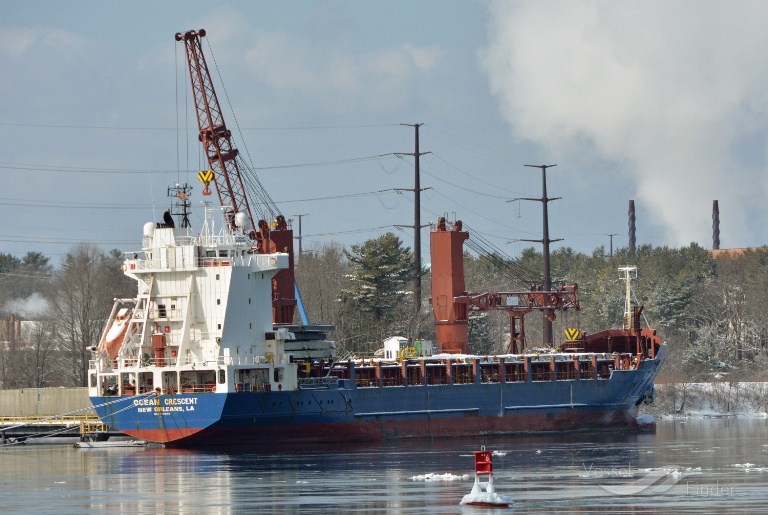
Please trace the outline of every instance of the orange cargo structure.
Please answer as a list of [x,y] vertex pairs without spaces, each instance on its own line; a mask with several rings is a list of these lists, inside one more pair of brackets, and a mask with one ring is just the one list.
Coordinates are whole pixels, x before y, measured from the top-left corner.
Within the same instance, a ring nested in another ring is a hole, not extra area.
[[530,291],[482,293],[467,292],[465,288],[463,258],[463,244],[469,237],[468,232],[462,231],[462,221],[455,221],[450,231],[445,217],[440,217],[436,230],[431,233],[432,287],[432,299],[437,341],[443,353],[469,354],[468,337],[468,311],[484,311],[488,310],[507,311],[510,321],[510,332],[509,353],[523,353],[526,343],[525,339],[524,316],[533,311],[540,311],[551,320],[556,319],[556,312],[579,308],[576,294],[578,285],[564,285],[554,291],[545,291],[541,285],[533,285]]
[[432,270],[432,301],[437,340],[441,348],[442,352],[468,354],[468,312],[469,302],[465,292],[463,258],[463,242],[469,238],[469,233],[462,231],[462,221],[456,221],[451,231],[447,231],[445,218],[441,217],[438,222],[437,230],[431,233],[430,243]]

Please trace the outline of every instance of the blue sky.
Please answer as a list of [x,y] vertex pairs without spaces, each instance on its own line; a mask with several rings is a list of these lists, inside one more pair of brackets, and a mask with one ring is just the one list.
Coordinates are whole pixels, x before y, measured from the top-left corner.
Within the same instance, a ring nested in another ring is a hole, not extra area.
[[[473,233],[512,256],[528,245],[514,240],[541,238],[541,203],[506,201],[541,195],[540,172],[524,164],[558,164],[548,174],[549,197],[564,197],[550,204],[550,237],[565,239],[555,244],[587,253],[602,245],[627,246],[627,201],[636,200],[638,243],[675,246],[695,242],[711,248],[711,200],[720,200],[722,249],[766,244],[766,129],[768,61],[762,54],[768,34],[760,24],[768,10],[763,2],[517,2],[424,0],[379,2],[290,0],[238,2],[4,2],[0,31],[0,176],[4,184],[0,196],[0,251],[22,256],[29,250],[44,252],[55,264],[74,244],[91,240],[106,249],[136,250],[144,222],[159,220],[168,203],[166,187],[177,181],[194,183],[193,203],[202,199],[196,175],[202,164],[181,46],[174,41],[175,32],[204,28],[224,85],[216,83],[222,103],[233,106],[224,113],[239,148],[257,170],[262,183],[288,219],[303,213],[304,247],[359,243],[391,230],[412,246],[412,230],[393,227],[413,223],[412,194],[390,190],[413,188],[413,158],[391,154],[413,151],[413,129],[400,124],[425,123],[421,129],[422,179],[422,224],[444,213],[461,218]],[[191,222],[199,228],[203,213],[195,213]]]

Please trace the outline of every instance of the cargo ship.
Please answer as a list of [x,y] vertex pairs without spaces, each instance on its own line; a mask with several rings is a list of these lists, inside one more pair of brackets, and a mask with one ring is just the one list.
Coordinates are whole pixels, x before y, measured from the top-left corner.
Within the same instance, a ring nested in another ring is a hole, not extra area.
[[[527,432],[622,428],[635,426],[638,405],[653,400],[653,382],[668,352],[655,331],[640,327],[641,307],[634,307],[624,327],[578,337],[561,343],[559,349],[527,349],[524,331],[524,316],[535,311],[550,312],[577,307],[575,285],[556,290],[476,294],[464,291],[462,244],[470,235],[457,223],[441,221],[430,235],[433,260],[433,307],[437,332],[436,349],[417,352],[404,338],[380,357],[339,361],[314,357],[296,337],[301,328],[273,324],[273,277],[289,265],[288,253],[257,254],[246,232],[226,223],[227,210],[207,204],[205,220],[200,233],[168,223],[145,223],[142,250],[127,254],[123,272],[138,283],[138,294],[133,299],[117,299],[89,370],[89,395],[102,421],[112,428],[140,439],[175,446],[210,444],[251,445],[281,443],[340,442],[419,437],[452,437]],[[470,355],[466,346],[467,313],[473,309],[506,309],[514,325],[508,353],[489,356]]]
[[[294,323],[295,307],[301,307],[293,272],[293,232],[282,214],[268,222],[264,213],[280,213],[265,191],[256,195],[266,205],[260,220],[253,216],[249,192],[260,184],[256,177],[246,177],[216,96],[200,42],[205,30],[175,34],[185,46],[202,145],[211,169],[199,172],[203,196],[211,195],[213,182],[219,200],[204,202],[204,222],[197,232],[190,227],[191,187],[176,185],[167,190],[174,203],[160,221],[144,223],[141,250],[126,253],[122,269],[138,285],[135,298],[116,300],[88,369],[89,396],[101,420],[111,428],[143,440],[178,446],[211,444],[242,445],[359,441],[419,437],[452,437],[537,431],[559,431],[635,427],[638,406],[653,399],[653,381],[666,358],[667,349],[655,332],[640,325],[642,307],[626,305],[624,327],[587,335],[573,328],[558,348],[527,345],[524,317],[535,312],[551,320],[560,312],[578,308],[576,285],[564,286],[552,291],[540,286],[527,291],[467,292],[464,285],[463,244],[470,236],[459,221],[439,220],[430,234],[432,294],[436,341],[432,348],[392,337],[379,357],[337,359],[334,343],[325,337],[333,327]],[[470,354],[467,337],[470,311],[499,310],[509,313],[510,338],[506,352],[480,356]]]

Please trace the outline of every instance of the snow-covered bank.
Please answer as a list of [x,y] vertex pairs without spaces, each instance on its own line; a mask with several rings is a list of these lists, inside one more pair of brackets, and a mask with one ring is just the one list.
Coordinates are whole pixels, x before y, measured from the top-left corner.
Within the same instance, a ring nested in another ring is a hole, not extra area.
[[657,397],[653,404],[641,406],[640,412],[664,418],[681,417],[719,417],[728,416],[751,417],[768,417],[768,382],[723,382],[701,383],[678,382],[674,383],[659,384],[655,386]]

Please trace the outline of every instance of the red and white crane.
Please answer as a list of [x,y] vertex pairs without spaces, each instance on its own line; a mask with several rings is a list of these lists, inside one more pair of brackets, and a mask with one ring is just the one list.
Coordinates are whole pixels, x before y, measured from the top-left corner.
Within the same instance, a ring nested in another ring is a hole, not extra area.
[[[201,39],[206,36],[206,30],[201,30],[175,34],[175,39],[185,45],[187,62],[199,128],[199,138],[210,166],[220,203],[227,211],[227,222],[231,228],[245,231],[254,243],[254,250],[259,253],[286,252],[289,256],[289,268],[279,271],[273,281],[273,323],[278,324],[291,324],[296,306],[294,268],[293,233],[286,220],[260,183],[255,174],[245,175],[247,168],[240,159],[238,150],[233,143],[231,131],[227,128],[201,45]],[[259,209],[259,202],[250,202],[249,193],[264,205],[264,211],[260,210],[259,220],[255,223],[251,207]],[[247,222],[237,226],[238,212],[247,215]],[[277,214],[271,223],[266,220],[268,214]]]

